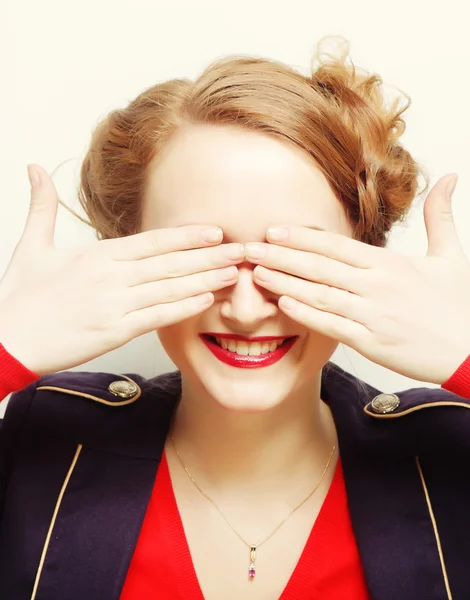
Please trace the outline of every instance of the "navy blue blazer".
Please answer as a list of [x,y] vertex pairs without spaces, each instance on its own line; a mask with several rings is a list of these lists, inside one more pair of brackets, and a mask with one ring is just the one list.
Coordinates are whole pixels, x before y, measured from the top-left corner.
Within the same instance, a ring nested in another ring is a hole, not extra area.
[[[11,397],[0,431],[0,599],[7,600],[118,600],[140,531],[181,384],[179,371],[148,379],[136,374],[67,371],[45,376]],[[381,393],[330,362],[322,374],[322,397],[332,409],[337,428],[351,518],[372,600],[468,600],[470,596],[470,415],[470,401],[441,389],[416,388],[397,393],[399,405],[390,404],[388,413],[381,413],[377,402],[371,403]],[[125,382],[120,394],[118,381]]]

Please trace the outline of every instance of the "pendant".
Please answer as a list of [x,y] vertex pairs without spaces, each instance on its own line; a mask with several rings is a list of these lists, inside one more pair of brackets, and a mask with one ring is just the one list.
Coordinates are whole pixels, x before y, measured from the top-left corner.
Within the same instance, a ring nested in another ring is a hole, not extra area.
[[250,579],[254,579],[256,571],[255,570],[255,564],[256,546],[251,546],[250,553],[250,561],[249,570],[248,574]]

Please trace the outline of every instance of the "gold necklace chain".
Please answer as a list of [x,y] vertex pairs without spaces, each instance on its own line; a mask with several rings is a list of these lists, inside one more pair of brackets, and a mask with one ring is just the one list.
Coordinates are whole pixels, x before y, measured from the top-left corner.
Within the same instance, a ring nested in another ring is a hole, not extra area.
[[177,449],[173,435],[171,433],[170,435],[173,447],[180,463],[184,470],[195,486],[204,497],[209,500],[232,530],[239,538],[242,542],[250,548],[250,562],[248,574],[249,578],[253,579],[256,573],[255,566],[256,551],[259,547],[270,539],[291,516],[313,495],[320,485],[323,480],[333,457],[337,445],[334,445],[322,474],[319,480],[313,489],[283,520],[265,539],[257,544],[251,544],[244,539],[225,516],[217,505],[198,485],[184,463]]

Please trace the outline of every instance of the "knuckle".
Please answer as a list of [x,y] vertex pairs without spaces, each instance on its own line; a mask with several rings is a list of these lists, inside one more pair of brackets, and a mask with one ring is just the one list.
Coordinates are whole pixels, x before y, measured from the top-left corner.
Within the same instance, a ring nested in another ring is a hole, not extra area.
[[319,266],[314,264],[312,264],[310,270],[309,268],[308,276],[309,280],[310,280],[319,285],[326,284],[324,283],[328,281],[328,277],[325,278],[325,274],[322,268],[319,268]]
[[331,306],[332,297],[332,293],[333,289],[327,285],[323,285],[318,288],[316,296],[316,304],[319,309],[325,309]]
[[182,295],[179,286],[175,286],[171,282],[161,286],[157,286],[157,290],[159,290],[158,297],[158,303],[171,303],[176,301],[180,299]]
[[165,278],[177,278],[183,276],[183,272],[184,270],[181,264],[179,264],[175,261],[170,261],[165,264],[164,274],[165,272]]
[[345,250],[346,240],[340,235],[333,235],[324,241],[322,245],[322,253],[324,250],[325,256],[333,256],[339,253],[343,253]]
[[155,229],[148,232],[149,236],[148,237],[149,252],[153,254],[160,254],[162,250],[162,246],[164,233],[161,229]]
[[340,254],[346,253],[350,243],[350,239],[341,235],[337,235],[339,236],[331,243],[331,246],[334,246]]

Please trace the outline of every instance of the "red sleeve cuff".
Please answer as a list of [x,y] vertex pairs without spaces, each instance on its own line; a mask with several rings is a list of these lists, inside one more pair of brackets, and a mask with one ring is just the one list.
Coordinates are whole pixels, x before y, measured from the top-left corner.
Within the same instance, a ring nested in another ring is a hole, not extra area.
[[2,344],[0,344],[0,400],[4,399],[9,394],[16,391],[19,391],[40,378],[40,376],[31,371],[8,352]]
[[470,399],[470,354],[465,361],[464,361],[450,378],[441,385],[442,388],[462,397]]

